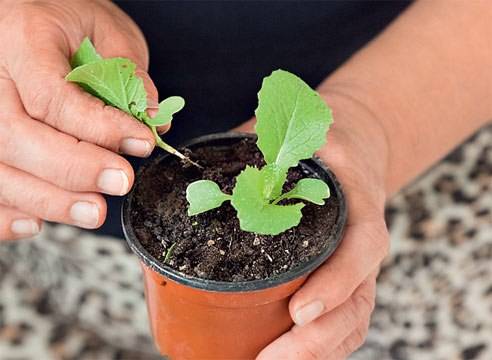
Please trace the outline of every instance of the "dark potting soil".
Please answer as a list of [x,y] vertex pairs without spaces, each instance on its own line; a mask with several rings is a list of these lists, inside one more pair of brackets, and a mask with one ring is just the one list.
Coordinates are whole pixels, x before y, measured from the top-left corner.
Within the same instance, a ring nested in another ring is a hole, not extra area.
[[[186,189],[189,183],[201,179],[208,179],[217,182],[223,191],[230,194],[234,186],[235,178],[246,165],[264,166],[264,162],[254,140],[246,139],[231,147],[204,147],[193,151],[192,159],[200,163],[205,169],[200,170],[192,166],[185,166],[175,159],[163,162],[146,170],[136,185],[131,217],[131,223],[140,242],[152,256],[163,262],[167,251],[172,247],[171,254],[165,264],[188,276],[224,281],[242,281],[268,278],[287,271],[321,253],[328,245],[328,237],[337,219],[339,208],[338,199],[332,194],[323,207],[308,203],[302,210],[303,216],[300,225],[276,236],[258,235],[240,230],[235,209],[227,202],[217,209],[191,217],[187,215]],[[290,170],[284,190],[289,191],[300,178],[309,177],[299,167]]]

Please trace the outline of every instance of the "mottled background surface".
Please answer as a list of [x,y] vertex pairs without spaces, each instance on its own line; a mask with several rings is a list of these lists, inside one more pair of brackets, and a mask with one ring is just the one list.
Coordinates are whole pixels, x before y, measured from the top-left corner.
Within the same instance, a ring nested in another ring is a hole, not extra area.
[[[413,359],[419,360],[492,359],[492,125],[481,131],[389,202],[387,209],[387,218],[392,238],[392,249],[379,277],[377,305],[366,344],[350,359],[357,360]],[[149,333],[138,260],[128,251],[124,242],[110,238],[102,238],[65,226],[46,226],[41,236],[34,240],[0,244],[0,360],[27,359],[45,360],[56,359],[160,359],[153,347]]]

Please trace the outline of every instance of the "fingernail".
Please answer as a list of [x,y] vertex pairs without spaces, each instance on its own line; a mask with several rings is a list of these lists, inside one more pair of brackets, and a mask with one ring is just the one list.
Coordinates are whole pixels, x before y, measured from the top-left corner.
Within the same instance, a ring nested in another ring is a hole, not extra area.
[[122,140],[119,151],[125,154],[134,156],[145,157],[149,156],[152,150],[152,146],[148,141],[144,140],[137,139],[131,138],[127,138]]
[[11,230],[14,234],[21,235],[33,235],[37,234],[41,231],[37,222],[31,219],[17,219],[19,220],[14,220],[11,225]]
[[323,312],[325,308],[323,302],[316,300],[302,307],[295,312],[295,316],[294,321],[297,325],[302,326],[314,320],[320,316]]
[[94,228],[98,225],[99,219],[99,209],[97,205],[93,203],[80,201],[73,204],[70,210],[70,215],[75,224],[76,225],[87,228]]
[[129,190],[129,181],[128,177],[124,171],[117,169],[104,169],[99,176],[97,183],[97,185],[101,191],[107,194],[114,195],[122,195],[126,194]]

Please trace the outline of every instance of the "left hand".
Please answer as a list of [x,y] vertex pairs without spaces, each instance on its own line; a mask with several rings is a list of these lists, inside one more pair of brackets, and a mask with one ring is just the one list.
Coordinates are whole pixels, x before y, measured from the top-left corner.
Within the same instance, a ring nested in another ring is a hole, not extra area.
[[[334,111],[335,122],[328,136],[327,145],[319,151],[318,155],[334,172],[342,185],[347,200],[349,212],[344,238],[334,255],[311,275],[305,283],[290,300],[289,309],[293,320],[296,325],[269,345],[258,355],[257,360],[303,360],[324,359],[335,360],[344,359],[364,343],[375,301],[376,279],[381,262],[388,252],[389,238],[384,218],[385,186],[385,177],[387,153],[387,146],[384,134],[371,113],[350,99],[336,95],[328,97],[328,102]],[[240,131],[253,131],[254,119],[236,129]]]

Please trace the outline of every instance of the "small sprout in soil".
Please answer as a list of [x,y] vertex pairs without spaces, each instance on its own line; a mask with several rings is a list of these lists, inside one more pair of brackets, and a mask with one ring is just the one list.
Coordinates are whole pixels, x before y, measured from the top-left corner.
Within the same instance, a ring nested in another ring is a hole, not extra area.
[[[330,196],[329,186],[320,179],[307,178],[299,180],[292,190],[284,193],[283,189],[289,169],[298,165],[299,161],[310,158],[326,142],[326,134],[333,121],[331,111],[321,97],[302,80],[287,71],[277,70],[263,80],[262,88],[258,94],[259,104],[255,112],[257,120],[256,131],[258,137],[257,144],[264,157],[266,164],[263,168],[248,166],[236,177],[236,184],[231,194],[224,194],[215,182],[208,180],[199,180],[188,185],[186,196],[189,203],[188,215],[193,216],[221,206],[223,202],[230,201],[237,213],[241,230],[266,235],[276,235],[298,225],[302,216],[301,210],[307,201],[319,205],[324,205],[324,200]],[[298,199],[302,202],[293,203],[293,199]]]
[[160,104],[156,116],[151,118],[147,112],[147,94],[142,79],[135,74],[136,66],[130,59],[117,57],[104,59],[97,52],[89,38],[85,38],[71,60],[72,71],[66,76],[66,80],[76,83],[85,90],[103,101],[107,104],[121,110],[134,117],[149,127],[155,138],[157,146],[178,157],[185,162],[201,168],[200,166],[162,140],[157,131],[157,127],[169,124],[173,118],[174,114],[180,111],[185,105],[184,99],[178,96],[172,96],[163,100]]
[[174,249],[177,243],[175,242],[168,248],[165,254],[164,261],[164,263],[168,263],[169,260],[172,255]]

